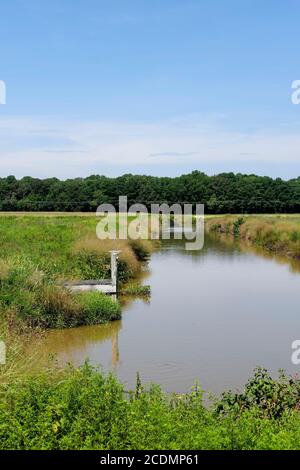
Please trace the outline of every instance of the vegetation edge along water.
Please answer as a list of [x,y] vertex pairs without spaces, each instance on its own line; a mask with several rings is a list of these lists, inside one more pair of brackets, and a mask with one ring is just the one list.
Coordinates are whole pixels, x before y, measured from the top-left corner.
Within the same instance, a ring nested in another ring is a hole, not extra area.
[[50,369],[12,381],[0,384],[0,449],[42,449],[55,450],[78,449],[105,449],[109,450],[128,449],[216,449],[220,450],[283,449],[300,449],[300,380],[282,374],[277,380],[272,379],[266,370],[257,368],[242,393],[228,392],[209,406],[204,405],[202,390],[197,383],[189,395],[165,395],[157,384],[145,391],[138,377],[135,391],[127,391],[113,375],[105,375],[87,363],[78,369],[70,368],[61,371]]
[[[110,250],[115,249],[120,250],[118,265],[118,277],[121,289],[130,280],[135,279],[141,271],[142,265],[148,258],[152,248],[152,243],[142,240],[98,240],[95,233],[97,221],[96,216],[84,217],[29,217],[25,215],[1,217],[0,232],[0,314],[13,326],[20,329],[24,327],[57,328],[96,324],[121,319],[121,308],[119,302],[104,294],[97,292],[74,293],[62,286],[64,281],[80,279],[110,279]],[[130,294],[146,294],[146,288],[136,286],[127,289]]]
[[208,232],[226,236],[242,241],[251,246],[258,247],[270,253],[282,255],[294,259],[300,259],[300,216],[288,217],[276,215],[271,216],[227,215],[227,216],[209,217],[205,219],[205,227]]

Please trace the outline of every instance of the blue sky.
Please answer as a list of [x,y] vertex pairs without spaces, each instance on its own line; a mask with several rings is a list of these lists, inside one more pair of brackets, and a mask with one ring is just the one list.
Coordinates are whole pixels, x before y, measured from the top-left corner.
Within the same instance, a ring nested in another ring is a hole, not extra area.
[[41,177],[56,176],[63,178],[93,174],[117,175],[126,172],[174,176],[197,168],[210,174],[226,171],[264,174],[289,178],[300,175],[300,107],[291,103],[291,83],[300,78],[300,68],[298,54],[300,32],[298,0],[137,0],[11,0],[0,5],[0,79],[6,82],[8,103],[0,106],[0,176],[14,174],[20,177],[28,174]]

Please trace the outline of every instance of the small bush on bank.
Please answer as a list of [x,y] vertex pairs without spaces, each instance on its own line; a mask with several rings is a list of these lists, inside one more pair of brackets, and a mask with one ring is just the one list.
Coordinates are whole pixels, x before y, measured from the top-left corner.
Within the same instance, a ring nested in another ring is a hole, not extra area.
[[78,301],[81,307],[82,315],[84,319],[84,324],[93,324],[104,323],[109,321],[118,320],[121,318],[121,311],[120,304],[107,295],[97,292],[88,292],[84,293],[78,294]]
[[231,391],[223,393],[221,400],[218,402],[216,410],[219,413],[224,413],[233,412],[240,413],[251,408],[255,408],[258,414],[267,418],[279,418],[288,410],[298,409],[300,405],[300,382],[298,377],[288,377],[281,370],[278,380],[273,379],[268,373],[266,369],[260,368],[255,369],[253,377],[249,379],[242,393],[232,393]]
[[122,289],[120,293],[122,295],[134,296],[141,297],[150,297],[151,293],[151,289],[149,285],[130,284]]

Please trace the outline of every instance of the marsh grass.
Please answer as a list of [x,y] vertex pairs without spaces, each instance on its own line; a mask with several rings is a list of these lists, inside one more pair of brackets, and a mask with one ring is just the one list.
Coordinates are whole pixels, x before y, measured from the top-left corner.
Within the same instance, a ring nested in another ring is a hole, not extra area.
[[[6,363],[1,365],[0,366],[0,391],[4,393],[5,387],[24,379],[32,372],[32,366],[38,358],[39,354],[37,345],[42,343],[44,335],[43,331],[37,328],[33,329],[23,322],[16,320],[16,312],[12,311],[5,311],[5,317],[0,309],[1,316],[0,325],[0,340],[5,343],[6,355]],[[28,347],[34,343],[37,348]]]
[[145,259],[147,253],[144,242],[131,244],[126,240],[98,240],[95,233],[97,221],[96,217],[63,216],[40,217],[18,216],[0,217],[0,305],[2,318],[9,319],[13,326],[23,322],[30,327],[55,328],[66,327],[110,321],[120,317],[120,308],[117,302],[100,294],[81,297],[61,287],[62,281],[73,279],[101,279],[110,277],[110,250],[114,249],[121,250],[119,265],[120,282],[125,282],[135,277],[141,269],[141,259]]
[[240,239],[251,245],[257,246],[274,253],[278,253],[296,259],[300,259],[300,217],[268,216],[243,216],[243,223],[239,224],[238,229],[238,233],[236,232],[237,222],[242,217],[229,215],[224,217],[209,217],[205,222],[205,226],[208,231],[232,236],[236,235]]
[[12,325],[18,326],[22,321],[30,327],[53,328],[72,327],[87,324],[102,323],[120,318],[120,308],[119,304],[103,294],[97,293],[75,294],[63,287],[57,285],[34,267],[27,258],[22,261],[19,257],[10,264],[2,264],[5,277],[0,279],[0,303],[2,314],[2,318]]
[[127,240],[99,240],[91,237],[87,237],[76,242],[73,251],[77,266],[79,269],[82,276],[86,279],[99,279],[108,278],[111,276],[110,269],[110,250],[116,250],[120,251],[118,265],[118,269],[119,281],[124,282],[134,277],[140,270],[141,265],[140,264],[136,254]]
[[134,283],[132,284],[126,285],[126,286],[122,288],[120,293],[121,295],[139,297],[147,297],[147,298],[151,296],[151,289],[149,285],[141,285]]

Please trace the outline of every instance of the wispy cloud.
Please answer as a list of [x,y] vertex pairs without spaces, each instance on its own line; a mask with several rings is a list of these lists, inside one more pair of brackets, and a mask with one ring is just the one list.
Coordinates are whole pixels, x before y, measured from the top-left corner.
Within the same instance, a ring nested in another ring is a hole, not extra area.
[[241,152],[240,155],[243,156],[253,156],[251,157],[255,156],[259,156],[259,153],[253,152]]
[[258,131],[246,133],[230,131],[224,128],[219,120],[206,119],[193,116],[190,120],[186,117],[164,121],[150,122],[138,122],[65,120],[54,117],[35,118],[31,117],[0,117],[0,175],[10,174],[23,175],[68,177],[75,176],[85,176],[91,173],[101,173],[105,167],[110,166],[115,174],[119,173],[119,168],[135,168],[136,172],[143,171],[143,167],[152,168],[153,173],[159,173],[160,158],[171,169],[178,165],[199,168],[203,165],[227,164],[229,162],[256,161],[274,164],[285,162],[300,163],[300,135],[298,130],[294,128],[289,132],[285,129],[270,131]]
[[57,154],[66,153],[88,153],[88,150],[70,149],[55,149],[53,150],[44,150],[48,153],[53,153]]
[[148,156],[152,158],[153,157],[185,157],[193,155],[197,155],[197,152],[175,152],[169,151],[171,152],[161,152],[149,154]]

